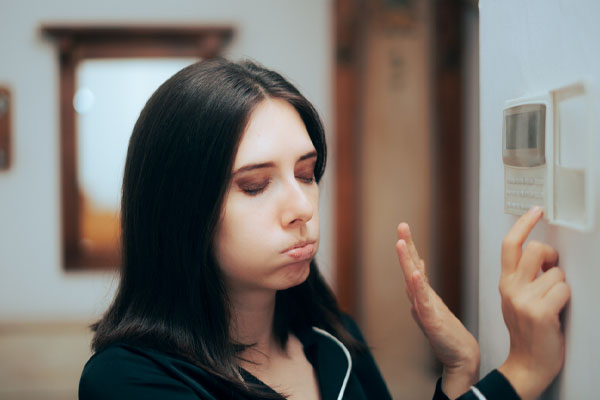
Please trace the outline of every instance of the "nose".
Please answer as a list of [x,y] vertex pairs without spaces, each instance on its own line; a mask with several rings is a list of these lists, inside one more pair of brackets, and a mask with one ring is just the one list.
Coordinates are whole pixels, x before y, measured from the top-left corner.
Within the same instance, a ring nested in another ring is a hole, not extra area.
[[285,185],[285,194],[282,201],[282,212],[281,216],[282,220],[282,225],[285,227],[297,224],[305,224],[313,217],[314,207],[308,194],[301,184],[295,180]]

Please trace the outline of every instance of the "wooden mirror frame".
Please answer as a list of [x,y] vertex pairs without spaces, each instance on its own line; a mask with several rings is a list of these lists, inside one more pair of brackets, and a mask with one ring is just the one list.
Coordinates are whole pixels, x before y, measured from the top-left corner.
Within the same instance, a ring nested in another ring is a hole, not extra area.
[[60,78],[60,118],[62,245],[63,267],[68,270],[112,269],[119,266],[121,258],[86,252],[81,245],[79,226],[79,190],[77,176],[77,123],[73,102],[76,84],[76,68],[83,59],[116,58],[197,57],[203,59],[213,58],[221,54],[234,35],[234,30],[230,27],[160,26],[87,26],[65,25],[42,25],[41,32],[46,36],[56,41],[58,46]]

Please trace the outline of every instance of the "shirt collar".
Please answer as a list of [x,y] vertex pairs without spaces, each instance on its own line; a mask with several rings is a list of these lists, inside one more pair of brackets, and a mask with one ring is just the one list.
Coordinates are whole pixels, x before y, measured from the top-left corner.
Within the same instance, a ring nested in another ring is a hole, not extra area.
[[318,379],[322,400],[342,400],[350,375],[352,368],[352,360],[348,350],[339,339],[326,331],[316,327],[299,332],[298,338],[303,344],[305,354],[315,370]]

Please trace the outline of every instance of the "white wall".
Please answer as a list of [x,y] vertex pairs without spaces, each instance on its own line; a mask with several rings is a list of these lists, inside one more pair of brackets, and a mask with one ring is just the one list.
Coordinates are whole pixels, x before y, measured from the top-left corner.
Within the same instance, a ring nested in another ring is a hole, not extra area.
[[[100,1],[55,0],[51,1],[17,0],[0,0],[0,85],[9,85],[13,94],[13,168],[8,172],[0,173],[0,321],[43,319],[76,319],[91,320],[103,311],[112,297],[116,282],[113,273],[66,273],[62,271],[61,256],[59,172],[58,65],[56,46],[39,34],[41,23],[180,24],[229,24],[236,28],[236,36],[227,54],[233,59],[250,57],[282,73],[294,82],[320,112],[328,132],[332,133],[332,5],[330,0],[289,1],[267,0],[244,1],[176,0],[162,2],[106,0]],[[328,177],[332,175],[333,157],[330,160],[321,195],[322,241],[319,259],[326,276],[330,277],[333,264],[333,247],[331,209],[333,186]],[[329,145],[333,144],[330,134]]]
[[[500,241],[517,218],[503,213],[503,167],[501,155],[502,109],[506,100],[554,88],[583,77],[591,77],[596,83],[600,83],[600,26],[598,22],[600,3],[596,0],[563,1],[557,0],[480,0],[481,144],[480,189],[480,296],[479,332],[482,354],[482,375],[501,364],[508,353],[508,335],[502,319],[497,285],[500,273]],[[567,348],[565,369],[544,398],[576,399],[595,398],[600,368],[600,344],[595,338],[600,327],[598,312],[600,270],[598,266],[600,235],[596,218],[594,232],[586,234],[541,223],[534,230],[532,237],[550,243],[560,252],[560,264],[564,269],[572,289],[572,299],[566,314]],[[600,187],[600,157],[596,157],[593,171],[596,188]],[[597,200],[595,207],[597,216],[600,208]],[[593,147],[598,151],[598,139]],[[596,116],[600,110],[596,103]]]

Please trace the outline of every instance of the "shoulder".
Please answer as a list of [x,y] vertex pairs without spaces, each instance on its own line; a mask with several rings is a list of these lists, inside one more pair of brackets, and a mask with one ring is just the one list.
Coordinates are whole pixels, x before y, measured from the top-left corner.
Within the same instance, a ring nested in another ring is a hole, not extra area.
[[175,399],[197,399],[192,390],[171,374],[166,373],[166,367],[168,367],[168,356],[154,351],[122,344],[115,344],[93,355],[84,367],[79,384],[79,396],[80,400],[123,399],[139,398],[156,399],[168,397]]
[[122,344],[114,344],[94,354],[88,361],[84,367],[82,378],[95,378],[93,377],[105,378],[108,376],[121,376],[125,372],[132,373],[131,367],[141,367],[143,371],[146,369],[152,370],[153,364],[145,349]]

